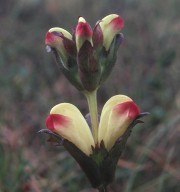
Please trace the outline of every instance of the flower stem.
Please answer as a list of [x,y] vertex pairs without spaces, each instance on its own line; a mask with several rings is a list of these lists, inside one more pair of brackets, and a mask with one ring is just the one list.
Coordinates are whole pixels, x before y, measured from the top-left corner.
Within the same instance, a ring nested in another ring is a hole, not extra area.
[[98,116],[97,101],[97,90],[92,91],[94,92],[88,92],[84,93],[87,99],[89,110],[91,121],[92,132],[94,139],[96,145],[98,138]]

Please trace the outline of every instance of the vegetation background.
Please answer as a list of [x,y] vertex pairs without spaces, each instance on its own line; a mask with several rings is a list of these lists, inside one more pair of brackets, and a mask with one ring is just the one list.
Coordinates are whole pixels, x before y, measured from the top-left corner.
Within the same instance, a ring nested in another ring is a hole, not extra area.
[[109,79],[100,89],[98,93],[99,111],[107,99],[116,94],[126,94],[133,98],[138,104],[142,111],[149,111],[151,115],[145,118],[145,124],[136,127],[127,143],[126,149],[118,163],[116,178],[110,189],[115,192],[180,192],[180,151],[179,147],[180,125],[180,36],[180,0],[174,0],[57,0],[0,0],[0,192],[83,192],[94,191],[76,163],[62,147],[55,147],[47,143],[45,137],[37,134],[38,130],[45,128],[44,120],[52,106],[61,102],[71,102],[80,108],[85,116],[88,111],[86,101],[82,94],[77,91],[65,78],[59,70],[52,55],[45,52],[44,37],[49,28],[57,26],[70,30],[76,25],[78,16],[83,16],[93,26],[98,20],[111,13],[118,13],[124,18],[125,26],[123,30],[125,41],[119,50],[117,63]]

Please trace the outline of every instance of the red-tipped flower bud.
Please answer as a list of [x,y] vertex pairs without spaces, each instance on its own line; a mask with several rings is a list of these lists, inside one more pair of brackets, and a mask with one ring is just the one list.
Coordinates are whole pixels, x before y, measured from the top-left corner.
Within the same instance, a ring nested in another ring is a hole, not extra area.
[[79,17],[78,24],[77,24],[75,33],[76,37],[76,43],[77,51],[79,51],[82,46],[83,45],[85,41],[89,41],[92,45],[92,36],[93,32],[90,25],[89,25],[83,17]]
[[101,28],[103,35],[103,44],[106,49],[107,50],[108,50],[116,34],[118,34],[123,27],[124,26],[124,22],[122,18],[118,15],[114,14],[110,14],[112,15],[109,15],[103,18],[101,22],[99,24]]

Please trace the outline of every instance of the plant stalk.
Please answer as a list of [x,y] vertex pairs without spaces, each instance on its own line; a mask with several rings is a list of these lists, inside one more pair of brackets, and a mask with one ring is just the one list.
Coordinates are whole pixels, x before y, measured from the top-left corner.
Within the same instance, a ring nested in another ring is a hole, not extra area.
[[98,126],[99,122],[98,121],[98,116],[97,101],[97,90],[92,91],[94,92],[88,92],[84,93],[87,99],[89,110],[91,122],[92,132],[94,138],[95,144],[97,143],[98,139]]

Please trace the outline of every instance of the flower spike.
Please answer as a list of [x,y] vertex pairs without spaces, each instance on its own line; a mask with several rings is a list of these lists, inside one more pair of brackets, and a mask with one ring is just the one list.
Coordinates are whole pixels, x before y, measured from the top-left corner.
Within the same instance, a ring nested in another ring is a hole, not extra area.
[[124,149],[133,127],[137,124],[144,122],[139,119],[149,113],[140,113],[140,110],[136,103],[129,97],[125,95],[116,95],[112,97],[105,103],[100,116],[98,114],[97,95],[97,91],[100,86],[109,76],[115,64],[119,45],[123,42],[124,36],[120,32],[124,25],[123,19],[118,14],[110,14],[97,22],[93,29],[83,17],[79,17],[77,25],[73,30],[72,36],[68,31],[57,27],[51,28],[46,34],[45,41],[47,53],[52,51],[62,72],[71,83],[73,85],[84,94],[87,100],[89,109],[89,114],[86,120],[77,107],[69,103],[62,103],[53,107],[46,119],[46,125],[48,129],[42,130],[39,132],[48,134],[50,137],[48,141],[52,142],[57,145],[63,146],[78,163],[87,176],[93,187],[101,191],[106,191],[107,186],[113,181],[118,160]]

